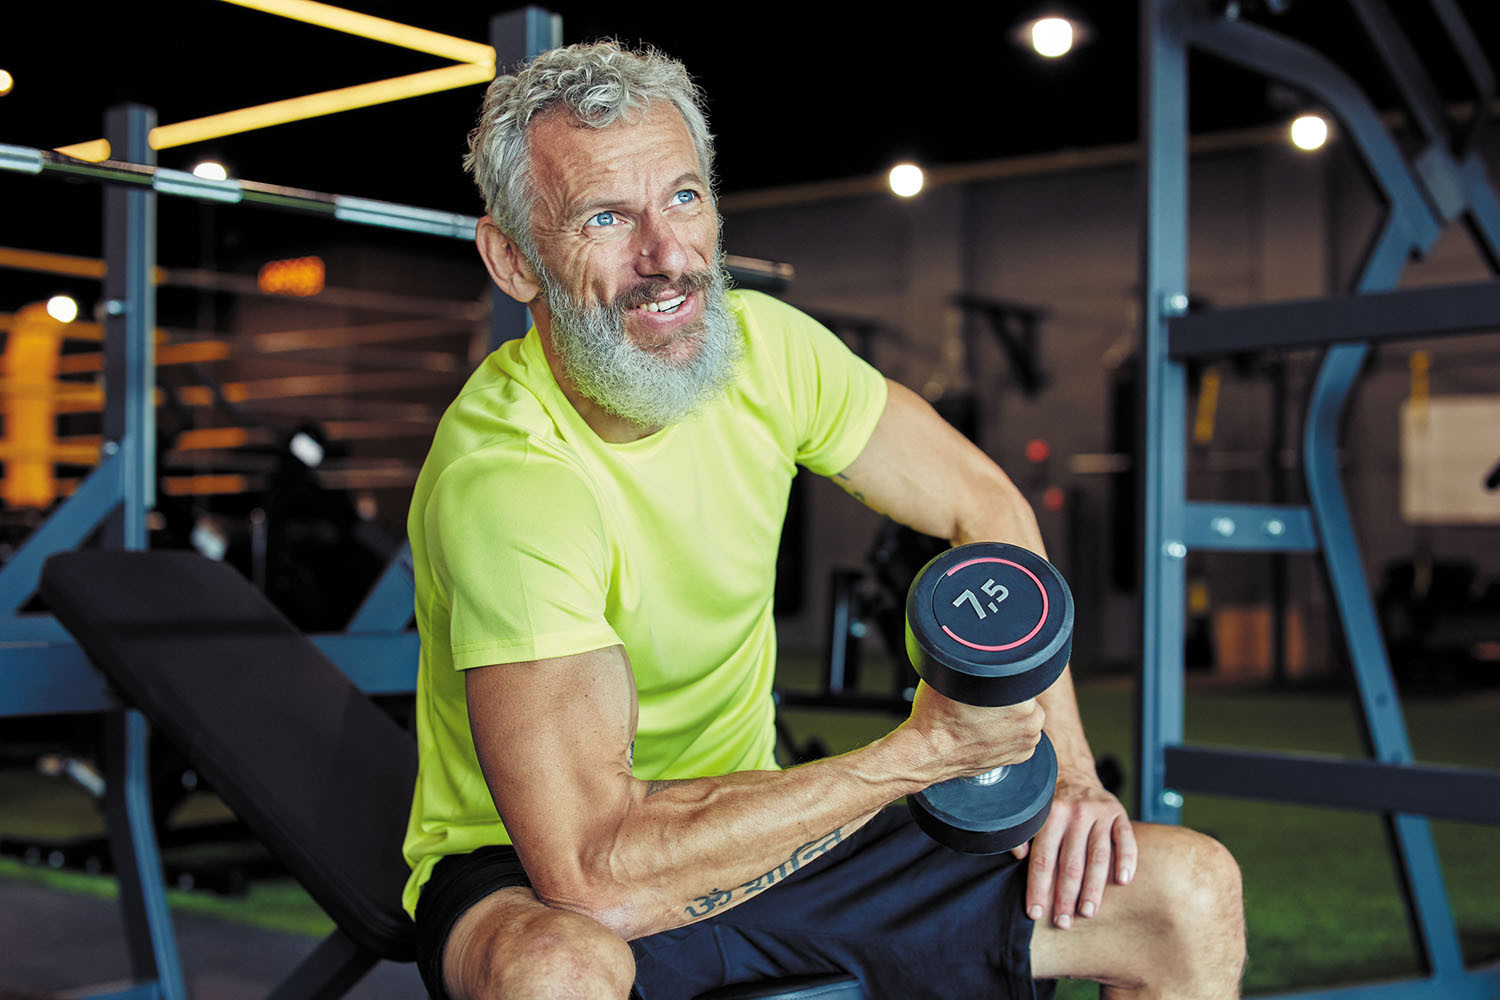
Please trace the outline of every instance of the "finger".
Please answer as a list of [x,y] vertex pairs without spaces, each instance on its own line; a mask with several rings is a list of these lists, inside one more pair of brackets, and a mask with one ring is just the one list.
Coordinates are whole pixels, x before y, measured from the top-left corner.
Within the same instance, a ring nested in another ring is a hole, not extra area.
[[1020,845],[1010,851],[1017,860],[1024,860],[1027,856],[1029,852],[1029,842]]
[[1101,906],[1105,886],[1110,879],[1113,850],[1111,835],[1111,823],[1097,822],[1091,829],[1087,839],[1086,868],[1079,897],[1078,914],[1086,918],[1095,916]]
[[1138,857],[1137,843],[1130,818],[1122,813],[1116,820],[1113,830],[1115,865],[1114,876],[1120,885],[1127,884],[1134,878]]
[[1076,914],[1079,895],[1087,865],[1087,853],[1090,830],[1094,824],[1084,815],[1076,817],[1069,825],[1059,850],[1056,865],[1053,911],[1053,922],[1058,928],[1066,929],[1070,927]]
[[1052,899],[1054,877],[1059,844],[1065,823],[1058,822],[1058,811],[1054,807],[1054,813],[1035,836],[1030,844],[1026,900],[1027,916],[1034,921],[1043,920],[1048,902]]

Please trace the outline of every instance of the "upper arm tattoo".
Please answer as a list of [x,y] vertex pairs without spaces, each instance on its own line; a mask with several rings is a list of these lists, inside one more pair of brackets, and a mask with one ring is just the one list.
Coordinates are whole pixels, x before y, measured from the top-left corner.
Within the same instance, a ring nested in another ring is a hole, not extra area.
[[836,483],[854,498],[862,503],[868,503],[863,493],[854,485],[852,481],[844,472],[839,472],[834,478]]

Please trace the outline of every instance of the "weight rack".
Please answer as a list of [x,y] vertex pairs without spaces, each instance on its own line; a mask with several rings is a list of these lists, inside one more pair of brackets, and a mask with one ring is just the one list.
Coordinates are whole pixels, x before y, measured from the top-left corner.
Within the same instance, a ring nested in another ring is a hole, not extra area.
[[[1340,427],[1349,397],[1374,341],[1461,334],[1500,327],[1500,284],[1493,281],[1435,289],[1394,291],[1408,258],[1429,251],[1447,224],[1462,217],[1493,271],[1500,272],[1500,207],[1477,148],[1496,86],[1493,72],[1454,0],[1427,0],[1474,88],[1476,113],[1460,135],[1451,125],[1423,64],[1382,0],[1351,0],[1352,10],[1395,82],[1423,149],[1408,160],[1360,87],[1325,55],[1284,34],[1241,18],[1237,1],[1149,0],[1142,5],[1142,126],[1145,191],[1142,251],[1143,377],[1143,621],[1137,727],[1139,763],[1136,788],[1140,819],[1179,823],[1184,790],[1371,810],[1384,817],[1424,975],[1409,980],[1292,994],[1300,998],[1487,1000],[1500,993],[1500,965],[1466,969],[1427,817],[1500,823],[1500,772],[1416,765],[1365,576],[1336,460]],[[1349,296],[1188,314],[1188,52],[1192,47],[1309,93],[1333,113],[1373,179],[1386,211]],[[1370,757],[1343,760],[1212,749],[1184,743],[1185,556],[1192,550],[1320,554],[1349,651]],[[1186,494],[1187,361],[1202,357],[1324,345],[1301,440],[1308,505],[1251,505],[1189,500]],[[1289,0],[1266,0],[1272,14],[1283,13]]]

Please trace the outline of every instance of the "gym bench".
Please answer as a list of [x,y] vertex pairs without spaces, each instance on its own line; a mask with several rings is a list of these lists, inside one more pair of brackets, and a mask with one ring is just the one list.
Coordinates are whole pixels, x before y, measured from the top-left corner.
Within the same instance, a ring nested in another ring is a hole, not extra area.
[[[109,825],[137,986],[129,992],[177,1000],[186,996],[163,894],[150,807],[126,771],[143,765],[147,720],[188,758],[224,802],[335,922],[336,928],[270,995],[277,1000],[336,997],[351,987],[379,960],[412,961],[414,932],[399,900],[408,872],[400,850],[417,769],[416,741],[372,701],[233,568],[190,552],[99,550],[63,552],[49,558],[41,575],[40,597],[129,705],[115,721],[114,755],[138,758],[131,764],[111,763]],[[860,1000],[859,981],[848,976],[818,976],[722,987],[701,1000]]]

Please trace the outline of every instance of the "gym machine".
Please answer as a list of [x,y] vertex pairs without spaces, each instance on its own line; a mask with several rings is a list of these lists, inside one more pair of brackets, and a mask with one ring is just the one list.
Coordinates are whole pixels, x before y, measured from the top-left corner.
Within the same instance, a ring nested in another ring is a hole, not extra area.
[[[1142,5],[1143,120],[1146,192],[1142,260],[1143,374],[1143,671],[1138,696],[1138,810],[1142,820],[1178,823],[1185,791],[1373,810],[1385,817],[1424,974],[1406,981],[1295,994],[1304,998],[1484,1000],[1500,990],[1500,966],[1466,969],[1427,817],[1500,823],[1500,773],[1415,764],[1338,472],[1337,452],[1341,417],[1373,341],[1462,334],[1500,326],[1500,281],[1394,292],[1405,262],[1432,247],[1446,224],[1462,217],[1493,270],[1500,270],[1500,206],[1477,149],[1495,92],[1494,74],[1453,0],[1427,0],[1474,90],[1477,112],[1461,132],[1450,124],[1422,62],[1382,0],[1352,0],[1353,13],[1394,80],[1422,147],[1413,158],[1404,154],[1368,98],[1333,61],[1305,44],[1242,16],[1242,3],[1150,0]],[[1187,56],[1191,47],[1258,72],[1313,96],[1336,116],[1385,203],[1384,217],[1349,296],[1189,313],[1187,241]],[[1195,747],[1184,743],[1184,559],[1191,550],[1319,554],[1324,563],[1346,640],[1369,744],[1369,758],[1338,760]],[[1307,410],[1302,453],[1309,505],[1247,505],[1188,500],[1185,484],[1186,363],[1191,359],[1309,346],[1326,347]],[[1285,11],[1287,0],[1265,2],[1272,17]]]

